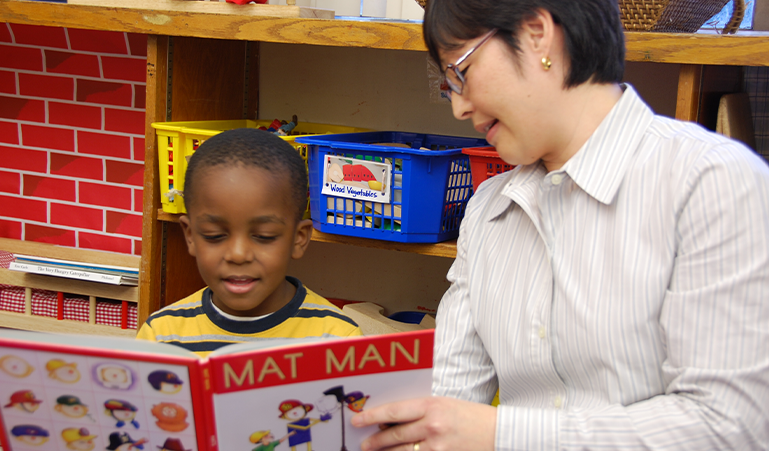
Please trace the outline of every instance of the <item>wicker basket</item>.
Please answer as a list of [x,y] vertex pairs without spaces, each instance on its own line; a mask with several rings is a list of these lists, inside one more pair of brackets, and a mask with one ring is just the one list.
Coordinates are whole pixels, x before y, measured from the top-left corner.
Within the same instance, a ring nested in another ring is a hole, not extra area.
[[[720,11],[730,0],[618,0],[622,22],[625,29],[631,31],[678,32],[693,33],[700,29],[705,22]],[[734,0],[734,8],[732,18],[722,31],[726,33],[735,33],[738,29],[745,12],[745,5],[744,0]],[[425,8],[428,0],[415,0],[419,5]]]
[[[719,12],[730,0],[619,0],[620,13],[623,25],[626,30],[631,31],[674,32],[693,33],[700,29],[705,22]],[[732,18],[724,31],[731,34],[736,31],[744,13],[744,0],[734,0],[735,6]]]

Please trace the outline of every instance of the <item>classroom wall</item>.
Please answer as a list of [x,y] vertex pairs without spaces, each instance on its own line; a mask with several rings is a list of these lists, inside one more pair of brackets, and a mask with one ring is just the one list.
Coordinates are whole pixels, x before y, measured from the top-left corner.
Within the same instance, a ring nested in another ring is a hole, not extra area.
[[140,255],[141,251],[141,222],[144,157],[144,128],[146,45],[146,35],[0,23],[0,206],[0,237],[50,243],[67,246]]

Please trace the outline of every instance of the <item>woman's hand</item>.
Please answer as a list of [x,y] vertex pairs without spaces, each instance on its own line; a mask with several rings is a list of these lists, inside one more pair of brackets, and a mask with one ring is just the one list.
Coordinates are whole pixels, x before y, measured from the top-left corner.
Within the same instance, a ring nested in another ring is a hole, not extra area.
[[482,450],[494,450],[496,423],[496,408],[492,406],[442,397],[428,397],[387,404],[358,413],[351,419],[353,426],[360,427],[378,425],[384,429],[368,437],[362,444],[362,451],[388,450],[413,451],[435,451],[465,449]]

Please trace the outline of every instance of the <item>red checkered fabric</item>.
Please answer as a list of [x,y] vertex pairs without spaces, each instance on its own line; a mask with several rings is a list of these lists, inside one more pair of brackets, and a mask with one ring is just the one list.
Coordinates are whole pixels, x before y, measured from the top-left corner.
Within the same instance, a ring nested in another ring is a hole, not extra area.
[[32,315],[57,318],[58,302],[57,293],[52,291],[33,289],[32,292],[32,298],[31,303]]
[[25,313],[25,289],[21,287],[0,288],[0,310],[22,313]]
[[[52,291],[32,289],[32,315],[56,318],[58,310],[58,293]],[[90,306],[89,299],[75,295],[65,294],[63,302],[63,319],[84,322],[89,322]],[[121,327],[122,301],[98,300],[96,304],[96,324],[117,327]],[[21,287],[10,286],[6,288],[0,287],[0,311],[7,311],[19,313],[25,313],[25,288]],[[128,302],[127,307],[127,328],[132,329],[137,329],[138,321],[138,311],[136,303]]]
[[12,253],[0,250],[0,268],[9,268],[10,263],[14,260],[14,257]]
[[63,304],[64,310],[63,315],[63,319],[84,322],[89,322],[90,301],[87,299],[70,295],[65,295]]

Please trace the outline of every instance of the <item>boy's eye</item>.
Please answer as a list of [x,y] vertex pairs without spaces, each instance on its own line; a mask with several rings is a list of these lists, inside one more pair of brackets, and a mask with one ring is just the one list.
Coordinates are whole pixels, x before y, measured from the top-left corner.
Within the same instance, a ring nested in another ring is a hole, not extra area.
[[265,242],[274,241],[277,237],[278,236],[268,235],[256,235],[254,236],[256,240]]
[[219,241],[224,238],[224,234],[203,234],[202,236],[205,241],[210,242],[215,242]]

